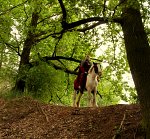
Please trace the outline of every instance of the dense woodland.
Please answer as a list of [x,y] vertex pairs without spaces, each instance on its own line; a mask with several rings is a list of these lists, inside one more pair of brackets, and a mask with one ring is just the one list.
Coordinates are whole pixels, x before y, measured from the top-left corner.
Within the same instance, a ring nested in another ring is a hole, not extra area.
[[[76,69],[86,54],[90,55],[92,61],[99,62],[102,66],[103,74],[99,83],[98,89],[103,98],[101,99],[99,95],[97,95],[97,102],[99,106],[105,106],[119,103],[122,100],[129,103],[140,103],[143,109],[144,121],[144,125],[147,130],[147,137],[150,137],[150,81],[150,56],[149,44],[150,40],[150,0],[74,0],[7,0],[3,1],[1,0],[0,11],[0,97],[11,98],[21,96],[31,96],[44,102],[53,104],[64,105],[71,105],[72,101],[73,87],[73,82],[76,77],[77,73]],[[82,106],[86,106],[86,92],[81,103]]]

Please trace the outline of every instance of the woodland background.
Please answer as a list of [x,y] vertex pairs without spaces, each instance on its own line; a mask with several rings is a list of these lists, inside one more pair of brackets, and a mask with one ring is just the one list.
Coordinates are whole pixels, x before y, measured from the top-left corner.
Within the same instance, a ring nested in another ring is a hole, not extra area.
[[[150,40],[150,0],[73,0],[6,0],[4,1],[0,0],[0,70],[0,96],[7,99],[23,96],[31,96],[45,103],[61,105],[71,105],[72,101],[73,87],[73,82],[77,74],[76,70],[82,59],[88,54],[92,57],[92,61],[100,62],[102,66],[103,74],[100,81],[98,89],[103,98],[101,100],[99,95],[97,95],[97,101],[99,106],[103,106],[117,104],[121,101],[131,103],[140,103],[143,118],[142,125],[146,131],[146,137],[150,139],[150,64],[150,48],[149,44]],[[81,105],[82,106],[86,106],[86,93]]]
[[[104,99],[101,99],[97,94],[98,105],[106,105],[117,104],[122,100],[131,103],[135,103],[138,101],[136,92],[133,83],[128,63],[127,61],[123,35],[121,28],[118,24],[112,22],[98,26],[99,22],[82,24],[80,28],[71,29],[67,31],[63,31],[62,24],[62,14],[59,2],[56,0],[26,0],[28,1],[20,0],[11,0],[7,1],[1,1],[0,14],[0,76],[0,95],[10,98],[22,95],[28,95],[48,103],[67,105],[71,105],[72,101],[73,87],[73,82],[76,77],[76,72],[74,71],[86,54],[90,54],[93,59],[91,61],[101,62],[103,73],[98,89]],[[118,16],[122,13],[116,11],[118,3],[118,0],[112,1],[96,1],[82,0],[80,1],[64,1],[67,11],[67,22],[73,22],[85,18],[95,16],[107,16],[110,22],[113,16]],[[27,75],[24,79],[25,83],[25,90],[23,94],[18,92],[12,93],[12,89],[15,85],[16,80],[18,77],[18,70],[20,63],[21,55],[26,42],[30,38],[32,37],[32,45],[29,56],[24,59],[29,59],[30,63],[30,68],[22,72],[20,76]],[[140,1],[140,4],[145,28],[148,34],[149,30],[149,23],[148,25],[150,11],[148,10],[150,6],[147,1]],[[86,92],[84,99],[82,102],[82,106],[86,106]],[[33,17],[37,14],[37,17]]]

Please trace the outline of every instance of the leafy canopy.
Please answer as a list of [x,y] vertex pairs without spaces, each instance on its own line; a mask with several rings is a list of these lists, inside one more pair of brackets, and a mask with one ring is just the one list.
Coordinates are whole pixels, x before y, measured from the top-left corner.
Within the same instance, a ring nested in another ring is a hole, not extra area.
[[[4,86],[7,85],[10,89],[14,84],[17,74],[17,70],[19,66],[20,56],[21,56],[25,41],[28,37],[29,32],[33,33],[34,41],[30,54],[30,62],[34,64],[27,74],[28,75],[26,81],[27,94],[31,95],[46,102],[59,103],[70,105],[72,100],[71,97],[73,90],[73,82],[76,76],[65,73],[65,69],[74,70],[79,64],[78,62],[74,62],[67,60],[57,60],[42,62],[40,57],[62,56],[82,60],[86,54],[90,54],[93,59],[97,59],[101,61],[103,71],[103,75],[99,84],[99,91],[103,97],[102,101],[97,95],[98,103],[100,105],[109,105],[118,103],[121,99],[128,102],[137,102],[134,85],[130,85],[132,82],[130,71],[127,61],[123,37],[120,26],[117,24],[111,22],[115,18],[120,18],[121,12],[118,0],[105,0],[101,1],[97,0],[63,0],[66,10],[66,15],[62,13],[59,1],[55,0],[12,0],[6,1],[0,0],[1,4],[0,9],[0,55],[1,59],[0,68],[0,91],[4,93]],[[111,23],[104,24],[100,21],[89,22],[76,27],[67,31],[63,31],[63,19],[69,24],[80,20],[89,18],[90,17],[102,17],[107,19]],[[149,26],[150,5],[148,0],[141,0],[139,1],[143,18],[144,26],[149,38],[150,31]],[[35,21],[32,21],[34,13],[38,15],[38,21],[36,26],[33,26]],[[82,105],[86,104],[86,98],[83,99]],[[63,71],[58,71],[58,65]]]

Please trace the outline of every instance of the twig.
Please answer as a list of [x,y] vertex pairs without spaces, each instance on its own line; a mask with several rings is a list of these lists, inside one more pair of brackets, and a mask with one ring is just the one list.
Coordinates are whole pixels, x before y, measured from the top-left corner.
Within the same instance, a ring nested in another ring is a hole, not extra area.
[[[12,49],[14,51],[20,56],[21,56],[20,51],[19,53],[19,46],[17,47],[4,41],[1,35],[0,36],[2,43],[3,43],[8,47]],[[18,50],[18,51],[16,50],[17,48]]]
[[37,107],[40,112],[42,112],[42,113],[45,117],[46,121],[49,122],[49,118],[48,117],[41,107],[40,107],[38,103],[37,102]]
[[99,92],[98,90],[97,93],[100,97],[102,100],[102,96]]
[[124,122],[126,117],[126,114],[124,114],[123,118],[119,127],[116,133],[113,137],[112,139],[116,139],[117,136],[120,132]]
[[112,16],[113,18],[116,12],[116,10],[119,6],[125,2],[127,1],[125,0],[121,0],[118,2],[120,3],[115,6],[114,11]]
[[56,56],[57,48],[58,45],[63,36],[64,31],[62,30],[57,42],[56,43],[55,48],[54,46],[54,51],[52,55],[52,57],[55,57]]
[[103,6],[104,4],[103,11],[102,11],[104,18],[106,14],[105,15],[106,9],[106,0],[104,0],[104,3]]
[[59,100],[62,104],[64,104],[61,99],[64,97],[62,96],[63,97],[59,97],[59,96],[56,92],[56,95]]

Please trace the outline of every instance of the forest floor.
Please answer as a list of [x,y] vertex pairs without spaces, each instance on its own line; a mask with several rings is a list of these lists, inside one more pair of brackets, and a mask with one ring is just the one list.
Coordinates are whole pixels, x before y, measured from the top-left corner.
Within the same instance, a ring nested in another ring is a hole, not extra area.
[[103,107],[93,108],[83,107],[85,108],[75,108],[67,106],[59,106],[44,104],[32,99],[27,97],[16,99],[10,101],[6,101],[0,98],[0,139],[144,139],[144,132],[141,127],[141,119],[142,119],[140,107],[139,105],[123,105],[121,104]]

